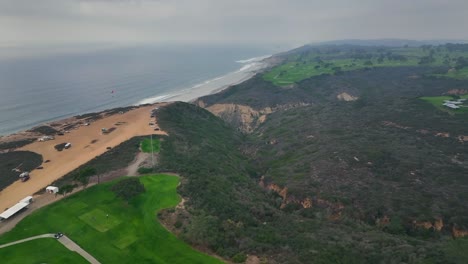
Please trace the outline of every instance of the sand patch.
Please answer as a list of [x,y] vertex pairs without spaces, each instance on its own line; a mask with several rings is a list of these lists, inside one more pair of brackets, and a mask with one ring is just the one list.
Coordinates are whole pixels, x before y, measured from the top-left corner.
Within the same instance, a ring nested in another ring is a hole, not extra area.
[[[35,170],[31,171],[31,179],[27,182],[23,183],[18,181],[12,184],[0,192],[0,208],[6,208],[10,207],[23,198],[35,193],[66,174],[91,160],[91,159],[108,151],[108,147],[112,148],[133,137],[153,134],[166,135],[165,131],[156,131],[148,125],[149,121],[156,123],[155,118],[150,118],[151,112],[155,105],[150,105],[130,110],[124,113],[116,113],[112,115],[108,115],[85,126],[81,126],[61,136],[57,139],[44,142],[35,142],[18,149],[23,150],[31,151],[42,155],[44,160],[52,160],[53,162],[49,165],[41,170]],[[118,128],[110,134],[102,135],[101,128],[110,128],[117,122],[121,123]],[[54,149],[54,146],[62,142],[70,142],[72,146],[60,152]],[[89,144],[92,140],[96,143]],[[160,107],[166,104],[159,104]]]
[[353,96],[345,92],[341,93],[337,95],[337,99],[341,101],[354,101],[358,99],[358,97]]

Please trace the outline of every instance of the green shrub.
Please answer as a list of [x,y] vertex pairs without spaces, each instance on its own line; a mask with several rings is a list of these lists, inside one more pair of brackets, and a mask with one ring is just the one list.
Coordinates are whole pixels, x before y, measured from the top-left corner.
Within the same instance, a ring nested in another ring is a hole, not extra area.
[[145,190],[144,185],[140,182],[138,178],[129,178],[122,180],[116,184],[111,187],[111,189],[116,195],[117,196],[127,201],[131,200],[134,197],[141,193],[145,192]]
[[141,168],[137,168],[139,169],[137,170],[139,174],[146,174],[154,172],[154,168],[143,167],[139,167]]
[[232,257],[233,262],[236,263],[242,263],[246,261],[247,257],[244,253],[238,252],[240,253],[238,253]]

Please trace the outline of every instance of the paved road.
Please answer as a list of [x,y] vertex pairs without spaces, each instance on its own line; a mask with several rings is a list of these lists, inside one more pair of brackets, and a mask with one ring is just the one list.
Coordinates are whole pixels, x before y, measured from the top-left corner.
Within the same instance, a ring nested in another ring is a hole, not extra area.
[[[71,251],[77,252],[79,254],[92,264],[100,264],[100,262],[98,261],[91,255],[84,250],[78,245],[66,236],[64,234],[64,236],[58,239],[58,241]],[[0,249],[3,248],[21,243],[37,239],[44,238],[54,238],[54,234],[42,234],[44,235],[40,235],[23,239],[9,243],[1,245],[0,244]]]
[[101,263],[97,260],[91,255],[84,250],[78,245],[66,236],[65,235],[59,239],[58,240],[66,247],[70,250],[76,252],[82,256],[88,261],[92,264],[99,264]]

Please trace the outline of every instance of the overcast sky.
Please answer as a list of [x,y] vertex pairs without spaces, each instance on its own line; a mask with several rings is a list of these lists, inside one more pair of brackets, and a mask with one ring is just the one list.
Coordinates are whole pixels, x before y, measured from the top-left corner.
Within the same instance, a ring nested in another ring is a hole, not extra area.
[[296,46],[307,43],[339,39],[348,39],[403,38],[420,40],[435,39],[468,39],[468,0],[265,0],[74,0],[0,0],[0,45],[38,45],[49,44],[110,42],[115,43],[221,43],[272,44]]

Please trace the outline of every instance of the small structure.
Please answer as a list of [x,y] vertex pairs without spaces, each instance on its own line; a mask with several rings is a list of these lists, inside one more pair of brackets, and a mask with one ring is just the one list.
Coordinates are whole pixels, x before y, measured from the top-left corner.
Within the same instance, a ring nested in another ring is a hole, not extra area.
[[108,129],[106,128],[102,128],[101,131],[102,134],[107,134],[108,133]]
[[28,196],[24,198],[19,202],[21,203],[25,203],[29,204],[32,203],[33,199],[33,198],[32,196]]
[[27,196],[19,202],[13,206],[6,210],[2,213],[0,215],[0,220],[5,220],[9,218],[25,208],[32,202],[33,197],[31,196]]
[[452,109],[459,109],[460,107],[460,106],[450,103],[447,102],[443,104],[445,106]]
[[54,186],[47,186],[46,188],[46,192],[48,193],[55,194],[59,192],[59,188]]

